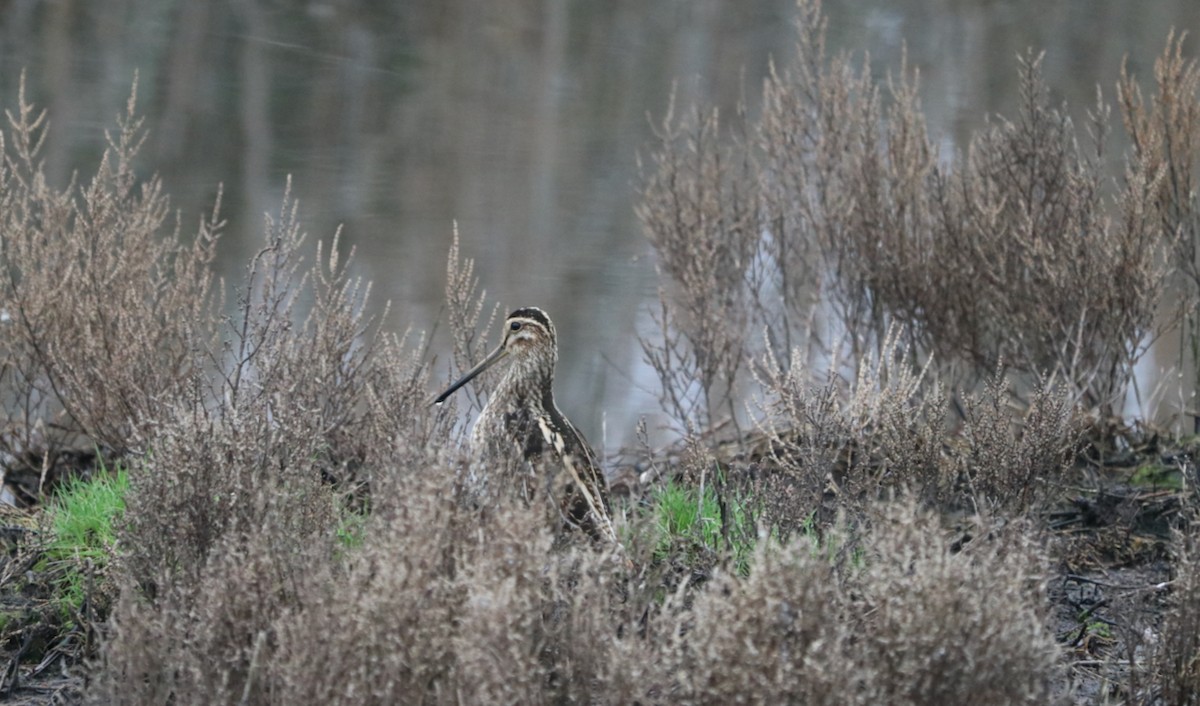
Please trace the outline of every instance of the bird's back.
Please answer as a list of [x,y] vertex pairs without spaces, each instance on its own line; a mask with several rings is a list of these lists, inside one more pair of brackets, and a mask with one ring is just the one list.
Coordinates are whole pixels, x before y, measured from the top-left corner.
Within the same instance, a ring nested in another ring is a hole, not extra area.
[[606,484],[596,456],[584,437],[557,408],[552,397],[540,390],[505,390],[502,384],[483,410],[472,432],[472,444],[476,456],[490,458],[486,463],[494,469],[505,469],[515,483],[519,494],[528,502],[546,491],[557,499],[564,521],[596,534],[598,522],[607,521],[608,504]]

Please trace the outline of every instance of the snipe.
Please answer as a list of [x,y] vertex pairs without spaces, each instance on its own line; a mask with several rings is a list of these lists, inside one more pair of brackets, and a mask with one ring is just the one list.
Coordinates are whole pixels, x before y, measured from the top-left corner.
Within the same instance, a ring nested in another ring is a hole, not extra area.
[[471,435],[472,456],[494,467],[515,456],[522,461],[526,471],[513,478],[520,495],[529,501],[546,487],[556,495],[563,519],[569,525],[584,529],[595,538],[615,540],[608,514],[607,487],[595,455],[583,436],[559,410],[553,398],[552,383],[558,355],[555,329],[550,319],[540,308],[526,307],[514,310],[505,320],[502,341],[494,351],[435,398],[434,404],[438,404],[485,370],[505,359],[509,366],[475,422]]

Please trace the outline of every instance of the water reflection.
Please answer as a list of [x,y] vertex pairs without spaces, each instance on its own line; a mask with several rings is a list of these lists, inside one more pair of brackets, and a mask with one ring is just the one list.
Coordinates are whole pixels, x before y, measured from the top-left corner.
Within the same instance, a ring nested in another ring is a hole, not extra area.
[[[153,132],[143,156],[144,169],[161,173],[186,222],[195,221],[224,181],[230,232],[222,253],[222,274],[235,281],[257,243],[262,213],[276,209],[287,173],[292,175],[311,237],[328,238],[338,223],[345,223],[344,241],[357,247],[359,273],[375,281],[377,298],[393,300],[391,328],[432,326],[442,301],[444,262],[453,219],[489,293],[507,308],[529,303],[549,309],[559,327],[562,352],[558,398],[598,447],[606,411],[609,448],[629,439],[635,415],[654,410],[653,381],[633,337],[656,293],[653,265],[633,212],[637,152],[652,143],[649,116],[662,116],[674,80],[683,103],[699,98],[730,109],[743,94],[752,106],[770,56],[785,57],[791,41],[792,0],[614,2],[531,0],[516,2],[222,2],[142,0],[9,0],[0,4],[0,89],[11,107],[19,72],[28,67],[31,94],[53,117],[46,163],[59,181],[94,158],[125,99],[135,70],[140,73],[139,102]],[[1200,30],[1200,7],[1192,0],[1165,0],[1147,5],[1120,0],[1024,1],[967,0],[845,0],[827,3],[831,49],[870,50],[872,66],[881,74],[898,66],[906,41],[909,62],[920,69],[930,131],[950,151],[990,113],[1008,111],[1015,102],[1015,55],[1029,47],[1046,49],[1045,77],[1078,116],[1094,102],[1097,81],[1111,89],[1123,56],[1145,77],[1171,26]]]

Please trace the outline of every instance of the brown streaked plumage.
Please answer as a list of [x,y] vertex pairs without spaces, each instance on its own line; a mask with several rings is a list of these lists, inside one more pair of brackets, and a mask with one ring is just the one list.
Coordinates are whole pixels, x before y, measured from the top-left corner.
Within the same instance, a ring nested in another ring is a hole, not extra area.
[[522,497],[532,499],[540,487],[550,487],[558,498],[563,519],[570,525],[583,528],[595,537],[615,540],[608,514],[607,487],[595,455],[583,436],[559,410],[553,398],[552,385],[558,354],[555,328],[547,315],[535,306],[515,309],[505,320],[502,341],[494,351],[434,399],[437,405],[473,378],[503,359],[508,361],[507,369],[476,421],[471,434],[472,455],[491,464],[516,454],[531,473],[520,474],[514,480]]

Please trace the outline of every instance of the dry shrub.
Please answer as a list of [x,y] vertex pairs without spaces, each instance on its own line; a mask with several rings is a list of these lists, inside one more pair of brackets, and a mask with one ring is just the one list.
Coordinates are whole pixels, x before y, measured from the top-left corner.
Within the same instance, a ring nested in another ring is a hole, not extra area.
[[757,554],[749,577],[743,580],[728,575],[702,592],[696,599],[693,611],[678,618],[682,624],[669,645],[666,657],[671,661],[665,671],[679,682],[663,703],[716,704],[769,703],[843,704],[853,702],[853,667],[848,657],[850,632],[844,597],[830,563],[803,541],[782,549],[764,544]]
[[[885,109],[867,75],[852,80],[843,59],[833,60],[825,74],[814,60],[772,81],[777,103],[799,100],[808,111],[793,107],[772,119],[784,124],[768,135],[815,130],[816,159],[795,161],[808,170],[795,188],[817,195],[801,202],[798,232],[810,231],[838,283],[840,319],[852,333],[867,328],[877,339],[892,320],[910,325],[923,350],[948,364],[966,364],[970,379],[992,370],[1001,359],[1022,372],[1052,371],[1065,377],[1098,406],[1119,402],[1160,295],[1159,231],[1146,206],[1155,175],[1132,169],[1125,190],[1109,206],[1103,196],[1101,155],[1107,127],[1103,107],[1094,113],[1094,152],[1089,154],[1077,145],[1074,127],[1064,112],[1050,107],[1037,56],[1026,55],[1020,59],[1021,101],[1016,117],[989,127],[971,140],[965,155],[944,166],[930,145],[916,98],[916,78],[889,79],[889,100]],[[844,103],[851,104],[825,120],[822,116]],[[801,47],[801,58],[813,53],[812,47]]]
[[1090,151],[1078,146],[1075,129],[1065,110],[1052,108],[1040,69],[1041,57],[1029,54],[1020,58],[1020,105],[1013,120],[1001,120],[972,139],[965,158],[949,173],[936,173],[930,189],[933,216],[929,242],[931,281],[906,304],[922,310],[921,322],[935,351],[971,362],[982,375],[1002,361],[1025,373],[1051,372],[1061,376],[1083,394],[1087,403],[1108,413],[1120,402],[1151,325],[1162,287],[1161,232],[1148,207],[1157,174],[1132,167],[1114,199],[1104,198],[1103,152],[1107,134],[1107,109],[1101,102],[1092,114]]
[[[177,703],[318,703],[298,695],[357,686],[361,696],[394,687],[401,690],[376,703],[391,703],[429,680],[418,668],[407,682],[398,667],[421,657],[437,665],[436,642],[421,640],[420,626],[448,626],[455,614],[436,612],[460,605],[437,592],[440,585],[449,585],[450,565],[439,556],[463,541],[452,496],[428,489],[416,494],[399,482],[415,468],[426,468],[434,477],[453,478],[426,457],[421,465],[410,465],[428,431],[419,424],[395,434],[395,464],[373,475],[373,519],[359,532],[381,538],[343,564],[335,537],[359,525],[334,488],[321,480],[325,447],[318,410],[299,408],[274,413],[275,395],[259,395],[258,402],[197,423],[186,414],[161,430],[145,466],[137,468],[123,541],[127,548],[125,592],[112,618],[114,636],[106,645],[94,695],[99,702],[163,702],[162,694]],[[343,659],[347,673],[312,666],[336,664]],[[391,651],[397,644],[414,646],[409,653]],[[388,539],[405,528],[404,544]],[[351,692],[345,702],[361,702]]]
[[[385,443],[366,434],[374,428],[361,402],[368,385],[367,365],[377,345],[362,314],[366,294],[338,263],[335,243],[328,260],[320,258],[308,276],[299,275],[301,236],[295,217],[295,204],[286,198],[279,219],[267,221],[265,245],[249,266],[239,320],[229,319],[226,344],[207,354],[221,373],[208,377],[192,377],[188,396],[156,419],[148,453],[134,461],[128,528],[131,567],[135,576],[157,576],[159,567],[184,572],[204,564],[212,547],[229,531],[255,532],[272,502],[290,494],[295,510],[278,517],[303,524],[301,536],[329,526],[332,498],[320,479],[339,479],[331,470],[339,459],[361,459],[365,451],[359,444]],[[314,300],[308,316],[297,326],[296,300],[309,284]],[[412,393],[400,397],[416,403]]]
[[313,566],[303,585],[301,603],[281,618],[277,625],[279,650],[272,661],[269,674],[278,703],[353,703],[357,704],[416,703],[434,700],[454,668],[453,636],[464,598],[462,587],[454,579],[454,568],[464,527],[460,509],[445,497],[439,502],[431,482],[393,483],[393,490],[403,491],[405,500],[386,513],[378,513],[366,526],[364,545],[343,562]]
[[[129,137],[118,139],[98,181],[123,186],[86,191],[76,214],[73,194],[46,191],[42,210],[9,228],[55,227],[64,249],[13,249],[14,263],[47,262],[9,280],[4,303],[25,328],[9,369],[36,405],[62,404],[79,431],[135,451],[118,576],[122,588],[88,696],[96,703],[733,702],[920,703],[925,686],[945,701],[1036,702],[1056,666],[1036,613],[1038,566],[1031,550],[1000,530],[956,553],[933,522],[910,505],[874,517],[862,536],[832,532],[825,545],[763,546],[746,579],[732,575],[697,585],[693,573],[663,571],[638,526],[623,556],[558,545],[536,511],[502,500],[483,509],[464,503],[455,480],[452,422],[425,407],[427,366],[402,340],[379,335],[364,310],[369,289],[353,278],[335,243],[306,269],[294,203],[287,198],[237,294],[237,314],[213,326],[206,268],[211,223],[193,249],[142,242],[128,261],[131,299],[113,303],[115,333],[138,338],[127,362],[84,339],[115,343],[92,319],[101,289],[88,290],[83,310],[47,299],[50,265],[96,256],[92,230],[67,230],[71,224],[109,224],[95,233],[150,238],[165,212],[154,188],[138,193],[122,154],[135,152],[137,128],[128,121]],[[789,322],[767,311],[768,287],[782,287],[791,303],[807,296],[792,271],[769,273],[769,266],[800,267],[805,245],[776,239],[774,255],[760,257],[762,219],[753,159],[719,145],[717,121],[701,115],[664,139],[692,156],[659,166],[648,213],[673,213],[678,223],[659,232],[664,269],[682,285],[664,300],[663,331],[680,346],[656,364],[674,376],[672,409],[681,423],[707,425],[734,402],[738,375],[745,369],[747,322],[765,324],[773,345],[793,337]],[[829,480],[853,503],[908,486],[925,502],[945,490],[940,392],[922,391],[925,374],[895,336],[881,336],[850,384],[811,388],[801,344],[781,348],[793,357],[780,363],[767,351],[763,377],[780,400],[768,428],[776,462],[816,500]],[[486,341],[472,336],[484,310],[469,263],[460,266],[453,252],[448,292],[459,367],[477,359]],[[34,167],[37,121],[22,104],[16,161],[5,162],[5,193],[38,184],[37,177],[9,177]],[[54,326],[81,350],[71,372],[56,371],[34,343]],[[875,328],[893,315],[856,307],[855,314]],[[860,135],[858,171],[869,167],[866,135]],[[369,503],[346,503],[347,491],[369,495]],[[112,372],[112,388],[93,379],[100,369]],[[807,305],[786,303],[789,318]]]
[[835,378],[816,385],[797,348],[787,369],[775,366],[773,356],[764,356],[762,381],[770,396],[759,425],[767,440],[766,462],[759,470],[756,495],[770,526],[787,531],[801,525],[815,510],[823,525],[832,519],[832,508],[854,511],[864,502],[902,490],[912,493],[928,507],[969,510],[991,516],[997,511],[1021,514],[1040,508],[1057,497],[1059,479],[1071,463],[1082,439],[1083,422],[1066,391],[1043,380],[1022,403],[1018,400],[1003,370],[997,370],[983,391],[964,397],[961,429],[949,421],[957,415],[938,384],[925,382],[925,371],[915,375],[895,331],[883,340],[882,359],[870,356],[855,366],[859,372],[852,385]]
[[[706,429],[722,414],[736,421],[734,390],[746,358],[745,344],[750,307],[747,284],[759,237],[760,221],[757,184],[744,138],[730,146],[725,144],[718,112],[693,112],[676,121],[672,106],[657,133],[661,143],[653,158],[653,168],[643,175],[641,201],[635,209],[658,256],[656,264],[661,280],[656,338],[640,337],[643,353],[660,378],[662,407],[681,428]],[[745,117],[739,115],[739,124],[745,125]]]
[[547,624],[552,668],[549,695],[555,703],[623,703],[654,702],[669,678],[659,655],[660,646],[669,642],[668,631],[674,623],[662,598],[663,586],[650,559],[652,546],[644,546],[640,552],[628,545],[621,556],[597,554],[588,550],[576,550],[557,562],[553,573],[554,599]]
[[641,700],[662,679],[653,660],[653,645],[647,644],[646,623],[660,610],[647,586],[646,578],[624,552],[598,553],[584,546],[562,549],[544,521],[518,501],[504,504],[467,535],[477,537],[458,546],[456,579],[464,602],[455,608],[454,671],[446,690],[474,703],[626,703]]
[[855,550],[844,530],[831,535],[829,546],[800,541],[784,547],[761,545],[747,579],[726,576],[696,597],[694,611],[680,616],[680,626],[665,658],[677,682],[667,701],[682,703],[929,704],[960,703],[1007,704],[1049,704],[1051,686],[1060,669],[1058,649],[1041,616],[1043,559],[1021,528],[1000,529],[957,552],[933,516],[920,512],[912,499],[875,509],[872,524]]
[[923,390],[924,372],[914,373],[899,342],[899,334],[895,331],[884,340],[881,355],[858,364],[858,375],[850,386],[833,377],[821,385],[813,385],[811,372],[802,360],[804,351],[794,348],[790,366],[779,368],[771,355],[764,358],[765,377],[763,381],[772,402],[760,424],[768,439],[772,466],[793,481],[795,506],[773,508],[770,523],[784,526],[814,512],[823,493],[832,489],[841,505],[848,507],[879,497],[882,491],[908,488],[928,502],[941,498],[950,479],[946,458],[942,455],[946,401],[938,386]]
[[1108,414],[1122,402],[1134,365],[1144,349],[1163,288],[1163,228],[1154,206],[1163,186],[1162,168],[1150,158],[1133,159],[1113,190],[1104,172],[1109,112],[1101,102],[1090,116],[1090,142],[1082,141],[1065,110],[1051,106],[1037,55],[1020,56],[1020,104],[1010,119],[998,118],[972,138],[962,154],[940,156],[927,132],[919,96],[919,76],[904,64],[883,82],[847,55],[827,56],[824,19],[816,0],[800,0],[795,57],[766,77],[762,118],[743,130],[755,140],[724,138],[714,121],[697,118],[668,125],[654,159],[656,170],[644,180],[639,215],[666,279],[659,326],[663,337],[643,340],[646,357],[659,372],[665,408],[675,419],[712,420],[693,413],[697,403],[712,397],[714,378],[732,388],[741,362],[761,356],[746,328],[768,332],[769,349],[787,354],[800,347],[806,355],[778,359],[777,366],[822,359],[836,369],[834,341],[846,340],[851,363],[880,350],[893,325],[904,327],[917,369],[932,358],[957,390],[987,377],[1001,361],[1026,378],[1055,374],[1089,405]]
[[1165,177],[1155,183],[1154,206],[1166,232],[1175,236],[1176,265],[1194,286],[1200,286],[1200,264],[1196,250],[1200,237],[1200,212],[1197,208],[1197,160],[1200,156],[1200,67],[1195,60],[1184,58],[1183,47],[1185,34],[1172,31],[1168,36],[1163,52],[1155,62],[1154,73],[1157,91],[1148,105],[1134,76],[1123,66],[1118,88],[1118,98],[1124,125],[1130,137],[1133,149],[1132,163],[1148,174],[1162,172]]
[[[1106,109],[1098,108],[1093,117],[1094,152],[1079,148],[1071,120],[1050,105],[1036,56],[1020,58],[1021,104],[1013,121],[1002,120],[973,138],[964,155],[944,164],[930,144],[917,98],[918,80],[902,66],[898,76],[887,79],[887,101],[868,72],[853,73],[847,58],[825,59],[822,32],[802,29],[795,63],[769,80],[763,149],[773,156],[771,176],[793,200],[777,199],[789,236],[814,240],[825,271],[834,275],[834,307],[851,340],[879,341],[893,321],[908,325],[923,354],[934,354],[945,365],[965,365],[969,379],[989,373],[1001,359],[1024,373],[1051,371],[1063,375],[1096,405],[1118,403],[1152,321],[1161,286],[1160,232],[1147,207],[1156,174],[1136,168],[1128,172],[1126,188],[1109,204],[1103,197],[1102,151],[1106,133]],[[818,15],[805,20],[820,26]]]
[[[123,596],[112,616],[112,638],[105,644],[95,698],[134,703],[161,701],[164,694],[179,703],[272,702],[280,687],[265,670],[279,648],[280,623],[308,596],[313,575],[334,581],[336,535],[354,530],[359,505],[346,502],[351,491],[361,500],[365,490],[344,480],[383,482],[388,476],[424,466],[430,441],[448,432],[424,411],[425,366],[395,338],[380,338],[364,312],[368,289],[349,275],[348,262],[338,256],[336,238],[328,253],[318,245],[316,262],[306,271],[299,256],[302,242],[293,202],[286,198],[278,218],[268,220],[264,247],[249,264],[238,315],[227,320],[227,343],[204,353],[217,374],[191,376],[187,393],[149,426],[149,452],[134,459],[122,543]],[[312,306],[302,318],[299,305],[307,296]],[[394,499],[381,504],[381,514],[403,501]]]
[[1194,524],[1187,533],[1176,533],[1176,561],[1171,589],[1170,608],[1163,620],[1161,632],[1154,659],[1154,670],[1163,703],[1190,706],[1200,703],[1200,560],[1198,556],[1200,534]]
[[1134,76],[1123,67],[1118,87],[1119,108],[1133,149],[1129,169],[1145,174],[1160,175],[1152,184],[1150,209],[1169,239],[1171,269],[1182,289],[1181,302],[1193,366],[1193,386],[1200,386],[1200,323],[1200,198],[1197,167],[1200,162],[1200,65],[1183,55],[1184,34],[1168,36],[1164,50],[1153,66],[1157,89],[1148,104]]
[[280,533],[283,524],[269,519],[259,534],[228,533],[193,582],[175,585],[151,601],[132,589],[123,594],[103,671],[90,695],[99,702],[134,703],[580,703],[960,703],[1044,703],[1057,667],[1055,647],[1038,614],[1041,562],[1021,531],[1000,529],[957,552],[933,518],[919,513],[911,500],[877,514],[857,544],[844,530],[819,547],[802,540],[783,547],[763,542],[746,579],[730,574],[696,588],[685,580],[656,601],[640,565],[585,551],[552,552],[552,533],[521,505],[502,503],[485,513],[470,511],[452,497],[452,474],[435,466],[427,476],[397,476],[388,493],[403,498],[371,516],[361,547],[333,553],[327,538]]
[[[817,316],[832,316],[850,343],[850,359],[859,359],[871,347],[880,344],[895,320],[911,326],[915,312],[892,304],[880,290],[891,287],[905,292],[919,286],[928,255],[911,244],[924,235],[928,219],[924,202],[928,179],[938,157],[927,136],[917,97],[918,84],[903,65],[897,78],[888,80],[886,96],[867,68],[857,69],[849,55],[827,56],[825,45],[826,22],[816,1],[798,2],[797,39],[793,59],[781,67],[772,66],[764,86],[764,104],[757,148],[764,156],[761,178],[767,198],[769,237],[785,303],[803,302],[816,281],[823,308]],[[785,329],[804,331],[805,308],[785,306]],[[820,342],[792,340],[791,346],[810,346]]]
[[122,540],[129,575],[136,580],[157,580],[165,571],[175,580],[185,581],[206,565],[215,548],[230,534],[259,532],[268,523],[285,523],[300,536],[318,534],[335,525],[334,495],[329,486],[321,483],[321,467],[318,460],[324,445],[314,427],[300,424],[282,428],[273,423],[264,407],[254,410],[240,410],[246,415],[236,421],[194,409],[181,409],[176,418],[165,423],[154,441],[154,452],[133,464]]
[[[113,612],[110,632],[88,695],[90,702],[109,704],[176,703],[181,704],[274,703],[266,673],[279,642],[275,624],[298,599],[298,588],[314,567],[328,560],[328,537],[311,533],[305,535],[285,533],[286,524],[267,521],[253,532],[229,532],[217,542],[204,565],[187,580],[164,580],[155,597],[149,599],[132,582],[126,585]],[[291,508],[279,507],[273,518],[288,514]]]
[[[486,320],[482,319],[487,299],[486,290],[480,290],[478,278],[474,275],[474,259],[460,257],[458,229],[456,223],[447,259],[446,306],[452,339],[452,358],[457,373],[455,378],[469,370],[490,352],[489,339],[501,310],[498,303],[493,305]],[[465,397],[469,400],[467,410],[471,412],[481,411],[490,392],[499,376],[499,370],[491,370],[477,377],[460,395],[456,395],[448,404],[453,405],[455,400]]]
[[967,397],[964,403],[963,445],[957,447],[957,458],[974,510],[986,514],[1001,510],[1011,513],[1022,513],[1055,498],[1064,469],[1069,466],[1082,440],[1082,418],[1076,414],[1066,393],[1042,380],[1029,396],[1027,405],[1017,403],[1002,370],[998,369],[982,392]]
[[590,552],[550,552],[553,536],[541,520],[519,503],[503,499],[485,513],[475,512],[454,501],[449,482],[453,474],[444,472],[438,477],[410,479],[394,487],[406,500],[392,511],[374,516],[368,527],[364,546],[340,563],[314,575],[303,591],[301,606],[279,622],[280,650],[271,671],[277,699],[287,703],[556,703],[589,702],[635,691],[624,669],[613,671],[619,613],[613,612],[607,577],[617,575],[620,564]]
[[410,331],[401,336],[383,335],[371,357],[371,362],[362,374],[366,382],[358,402],[366,411],[356,426],[346,427],[358,438],[368,481],[375,474],[387,475],[392,467],[403,469],[421,469],[427,461],[431,449],[446,448],[450,437],[452,420],[445,418],[434,419],[427,413],[429,365],[424,356],[424,336],[417,336],[415,342],[410,342]]
[[3,165],[0,169],[0,270],[0,305],[6,317],[3,367],[8,426],[1,440],[11,454],[58,444],[96,444],[119,451],[145,448],[146,427],[185,392],[201,361],[194,351],[211,343],[217,299],[209,266],[220,226],[216,206],[210,219],[202,220],[194,237],[184,238],[179,223],[167,228],[168,202],[158,178],[139,180],[133,163],[146,135],[135,112],[135,89],[91,181],[58,188],[45,181],[40,155],[47,119],[26,101],[23,81],[16,110],[9,113],[9,139],[3,142]]
[[503,501],[480,514],[457,501],[450,470],[433,466],[426,476],[398,474],[387,483],[388,496],[401,498],[377,509],[364,527],[361,547],[332,551],[329,532],[305,535],[272,514],[258,534],[228,533],[192,581],[176,583],[152,600],[128,589],[114,617],[115,628],[92,697],[101,702],[393,704],[397,703],[572,703],[645,697],[648,681],[639,681],[653,664],[630,616],[645,615],[650,603],[627,609],[620,603],[632,584],[624,563],[588,551],[550,552],[553,536],[537,515],[518,503]]
[[976,703],[985,704],[1051,704],[1051,688],[1061,668],[1059,649],[1045,623],[1045,583],[1048,566],[1027,527],[1019,523],[1006,527],[976,527],[976,538],[959,550],[935,517],[919,511],[911,501],[883,506],[865,542],[864,570],[855,587],[862,600],[864,621],[855,648],[867,685],[856,697],[862,703],[918,704]]

